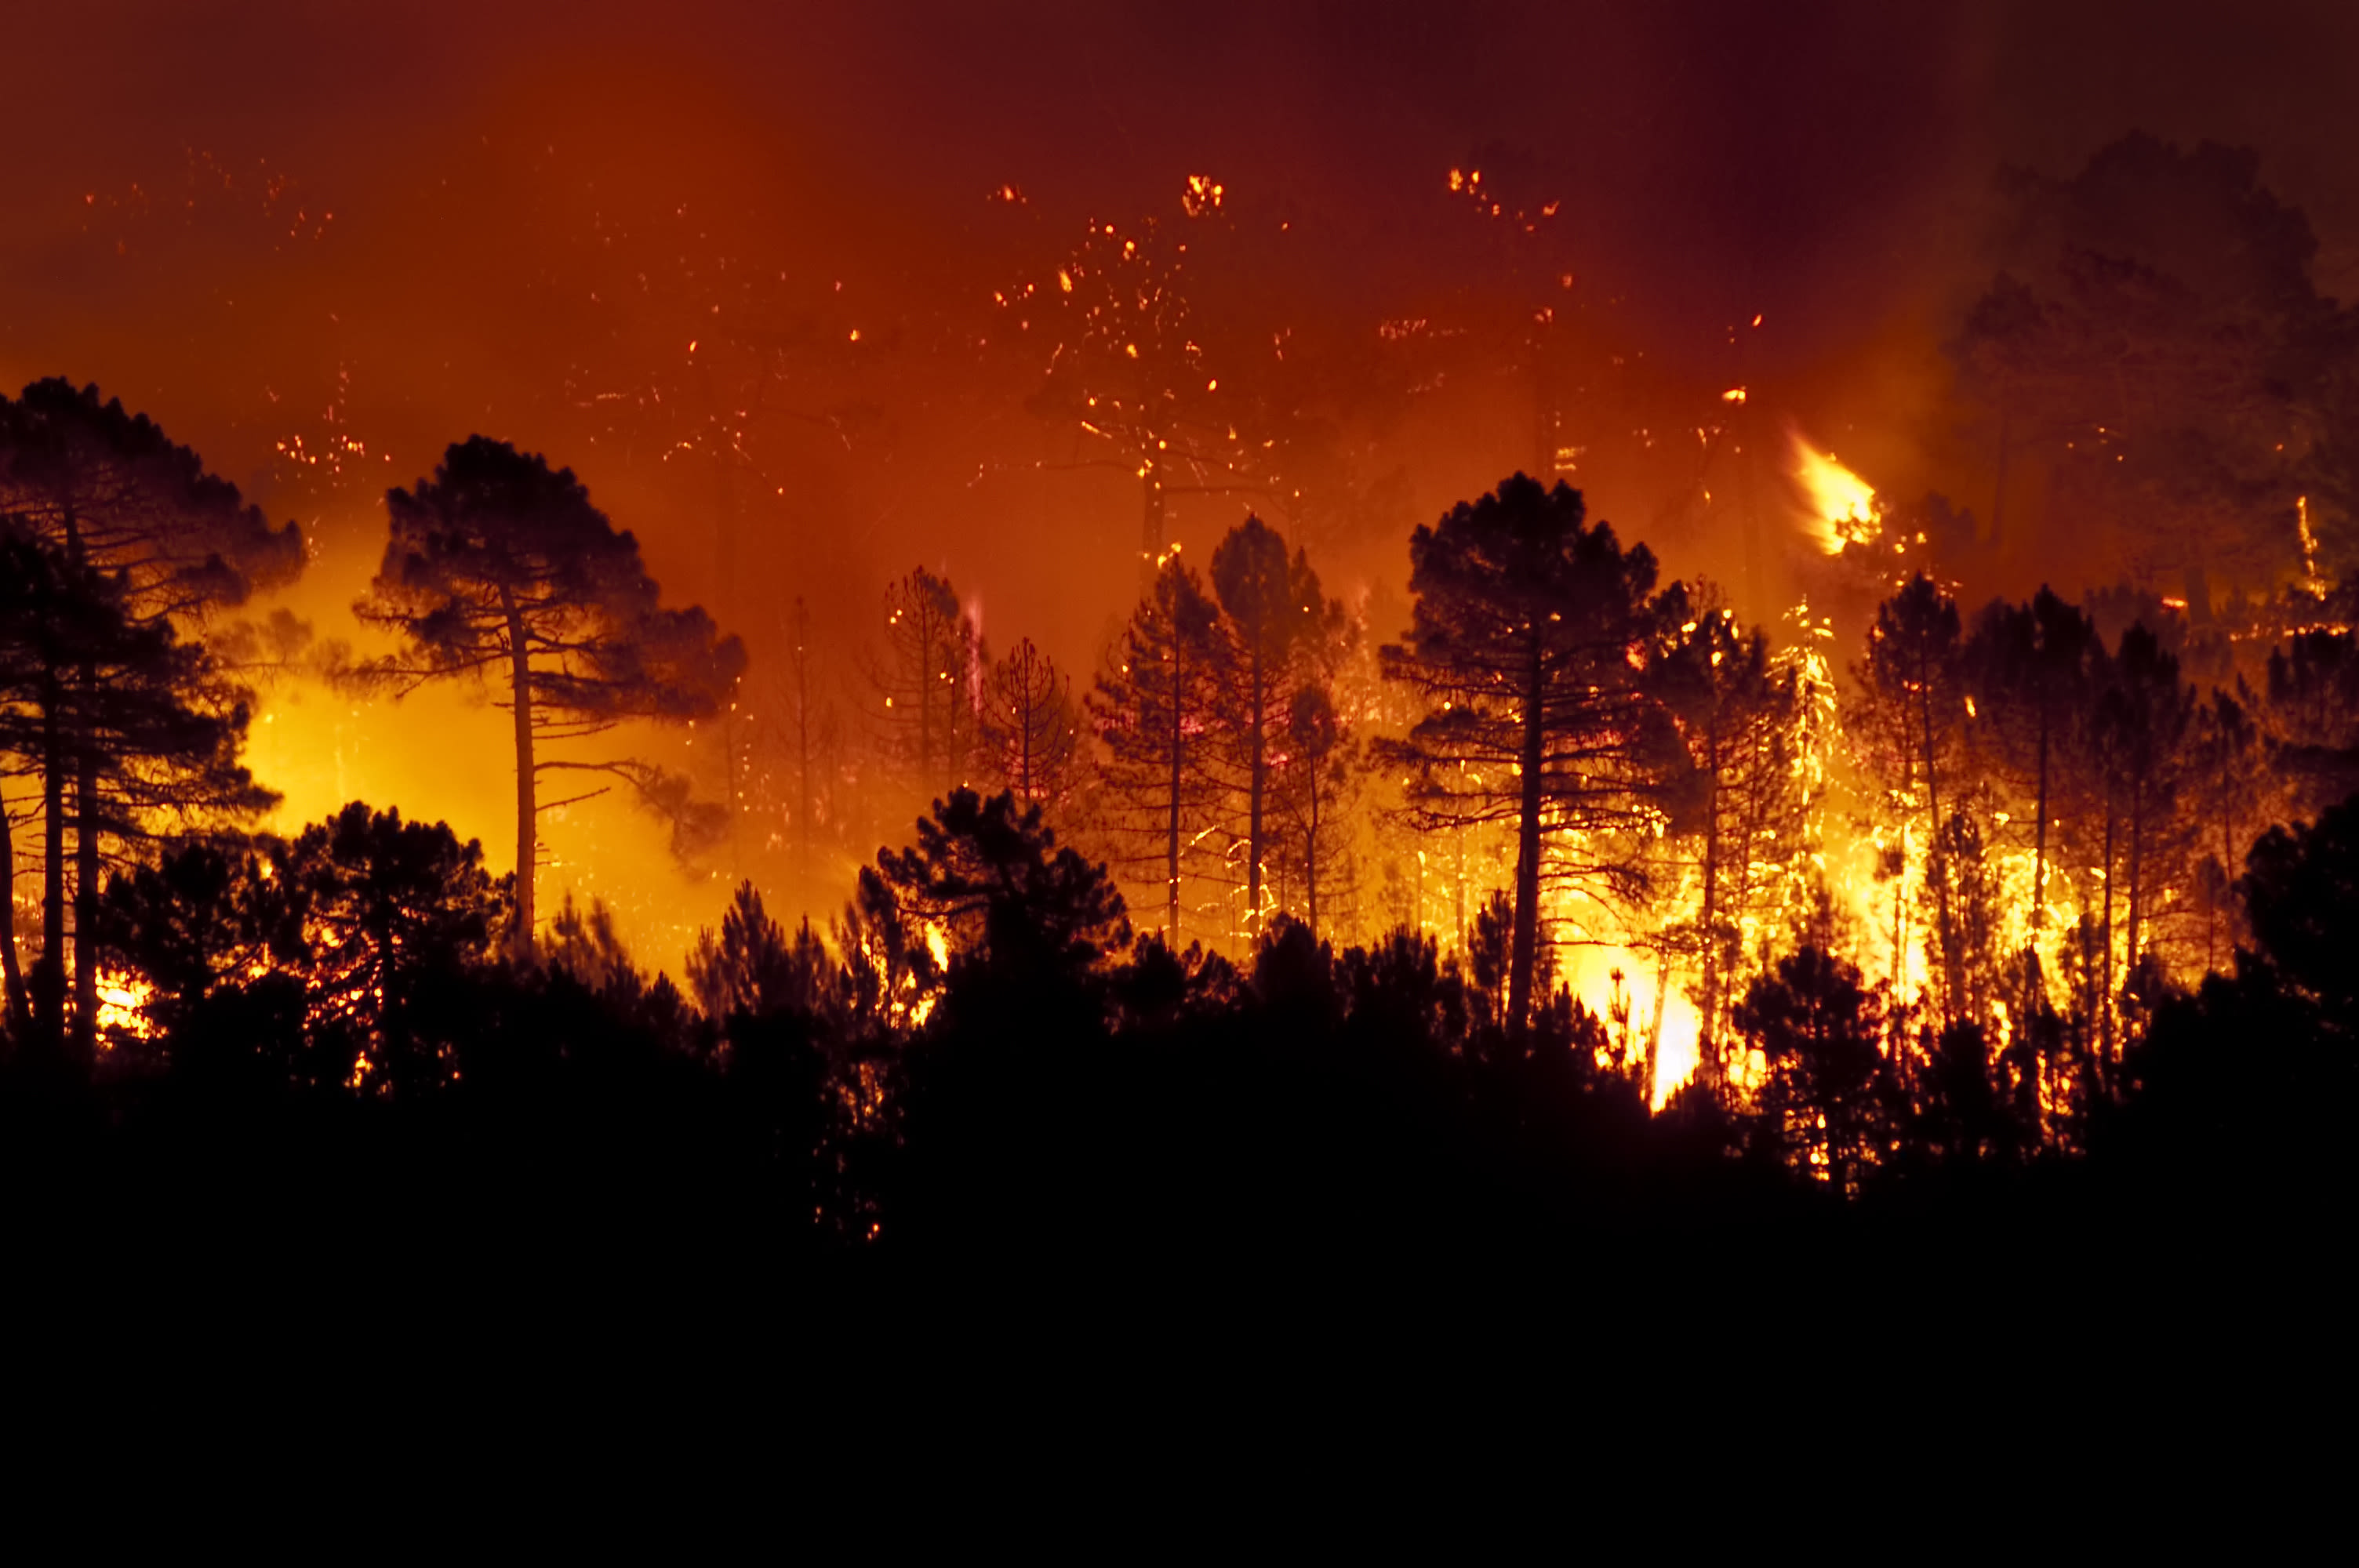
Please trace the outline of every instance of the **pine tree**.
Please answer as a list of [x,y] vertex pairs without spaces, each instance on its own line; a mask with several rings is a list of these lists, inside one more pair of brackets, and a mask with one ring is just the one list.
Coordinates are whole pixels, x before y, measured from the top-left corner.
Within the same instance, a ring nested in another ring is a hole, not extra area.
[[1734,999],[1748,920],[1759,924],[1756,904],[1770,868],[1800,857],[1811,785],[1799,755],[1807,704],[1800,672],[1791,662],[1773,662],[1765,633],[1744,628],[1708,586],[1692,591],[1676,583],[1662,597],[1665,645],[1652,666],[1650,687],[1678,722],[1693,772],[1671,816],[1673,835],[1693,847],[1698,892],[1691,943],[1696,959],[1700,1078],[1715,1097],[1724,1088],[1729,1009]]
[[1215,825],[1220,791],[1206,771],[1213,738],[1219,612],[1194,573],[1175,557],[1163,563],[1150,594],[1141,600],[1086,703],[1092,723],[1109,753],[1103,768],[1108,800],[1105,827],[1116,845],[1116,860],[1137,882],[1160,881],[1164,894],[1163,939],[1176,951],[1182,943],[1184,879],[1205,869],[1204,838]]
[[[2193,720],[2194,695],[2180,678],[2179,663],[2142,623],[2125,632],[2112,665],[2113,677],[2097,702],[2096,733],[2106,781],[2108,842],[2104,921],[2109,993],[2116,899],[2114,840],[2119,838],[2120,870],[2125,881],[2122,974],[2137,977],[2143,957],[2162,957],[2153,951],[2155,934],[2173,915],[2178,894],[2190,881],[2188,823],[2176,807],[2187,768],[2186,744]],[[2114,1010],[2108,1006],[2104,1021],[2110,1037]]]
[[404,651],[362,667],[360,677],[405,692],[428,680],[468,676],[502,680],[513,720],[516,785],[516,885],[509,951],[521,964],[534,961],[537,816],[560,803],[538,800],[540,775],[558,770],[603,772],[622,777],[678,826],[691,817],[679,781],[630,759],[587,762],[547,757],[546,745],[594,736],[629,719],[687,723],[719,712],[745,665],[744,648],[734,636],[723,637],[701,608],[667,609],[643,567],[635,536],[614,529],[569,469],[550,471],[544,458],[480,436],[451,447],[431,479],[386,494],[392,527],[382,567],[354,612],[403,636]]
[[[102,402],[97,389],[54,378],[34,383],[16,400],[0,399],[0,511],[16,532],[59,552],[65,572],[101,572],[130,623],[179,622],[182,631],[200,630],[212,613],[244,602],[252,591],[292,580],[304,564],[303,544],[293,523],[274,530],[258,510],[244,503],[235,487],[205,471],[196,453],[175,444],[146,416],[129,415],[117,401]],[[71,779],[75,929],[88,929],[98,903],[108,812],[101,798],[101,764],[95,750],[84,746]],[[97,955],[78,937],[74,964],[75,1033],[83,1052],[91,1048],[97,1004]],[[58,881],[68,848],[65,811],[49,812],[48,881]],[[95,667],[72,672],[84,710],[94,710],[103,697]],[[193,679],[217,684],[217,668],[182,661]],[[193,703],[218,702],[218,687],[182,694]]]
[[983,735],[996,778],[1024,804],[1060,807],[1071,793],[1080,755],[1080,717],[1072,702],[1070,679],[1027,637],[1005,657],[991,665],[984,685]]
[[2196,885],[2205,915],[2202,965],[2205,973],[2223,971],[2231,954],[2245,944],[2247,934],[2237,873],[2263,825],[2275,821],[2283,799],[2255,713],[2255,697],[2240,678],[2235,695],[2214,689],[2210,702],[2198,708],[2190,752],[2191,803],[2201,826]]
[[1579,848],[1560,860],[1565,874],[1622,895],[1642,891],[1647,877],[1634,855],[1614,846],[1652,833],[1677,739],[1639,680],[1656,633],[1654,557],[1642,544],[1624,551],[1607,524],[1586,524],[1581,495],[1560,483],[1551,492],[1518,473],[1489,495],[1415,530],[1410,546],[1415,611],[1408,643],[1383,650],[1386,675],[1415,686],[1430,708],[1404,741],[1381,742],[1380,754],[1411,776],[1413,820],[1427,831],[1510,822],[1517,831],[1507,1023],[1519,1029],[1528,1017],[1538,964],[1544,840],[1574,838]]
[[882,740],[889,764],[905,784],[907,795],[921,805],[967,779],[974,761],[978,728],[974,687],[981,649],[951,584],[920,567],[886,590],[885,654],[869,670],[869,680],[881,704]]
[[1277,854],[1286,871],[1299,867],[1305,922],[1314,937],[1323,937],[1349,921],[1357,882],[1352,872],[1353,835],[1351,810],[1361,779],[1358,740],[1347,727],[1325,683],[1299,685],[1289,704],[1285,752],[1273,788],[1276,810],[1287,826]]
[[1932,948],[1938,957],[1937,995],[1948,1019],[1963,989],[1963,976],[1940,853],[1940,828],[1946,805],[1957,806],[1961,782],[1954,774],[1965,717],[1959,615],[1953,600],[1921,573],[1879,606],[1863,662],[1854,668],[1854,697],[1845,724],[1864,770],[1881,792],[1881,806],[1897,829],[1897,860],[1886,862],[1893,882],[1892,978],[1897,993],[1907,973],[1906,904],[1912,836],[1924,846],[1928,862],[1923,880],[1936,905]]
[[1326,599],[1303,551],[1288,558],[1284,538],[1256,517],[1250,516],[1223,537],[1212,558],[1211,579],[1223,613],[1224,657],[1217,667],[1223,687],[1220,759],[1243,808],[1243,832],[1236,836],[1245,849],[1245,934],[1256,940],[1264,926],[1270,757],[1286,743],[1294,694],[1317,679],[1316,668],[1343,633],[1344,622],[1341,605]]
[[478,840],[461,842],[444,823],[403,822],[397,808],[380,813],[354,801],[331,819],[307,827],[289,848],[288,872],[303,901],[306,949],[302,966],[310,999],[307,1032],[352,1087],[372,1094],[415,1092],[447,1080],[452,1068],[451,1048],[469,1024],[462,978],[492,959],[508,881],[486,874]]
[[[242,691],[223,679],[202,647],[179,641],[169,619],[137,620],[125,590],[126,574],[100,572],[33,537],[0,531],[0,749],[19,773],[38,769],[46,844],[42,903],[43,949],[29,985],[16,970],[11,930],[8,1000],[14,1032],[29,1032],[53,1053],[65,1047],[69,1015],[75,1062],[86,1065],[96,1041],[98,881],[105,845],[130,846],[148,839],[164,813],[198,825],[250,817],[274,803],[236,761],[247,721]],[[64,846],[70,834],[75,846],[77,892],[69,905]],[[67,1004],[66,951],[68,928],[73,933],[74,968],[71,1015]]]

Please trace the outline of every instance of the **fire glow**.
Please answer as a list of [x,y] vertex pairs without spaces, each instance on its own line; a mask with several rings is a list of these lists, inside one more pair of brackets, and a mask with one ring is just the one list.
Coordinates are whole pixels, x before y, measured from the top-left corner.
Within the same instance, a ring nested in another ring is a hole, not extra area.
[[1804,529],[1825,555],[1840,555],[1849,545],[1873,543],[1881,532],[1882,509],[1875,488],[1830,453],[1819,451],[1799,429],[1788,429],[1792,478],[1805,502]]

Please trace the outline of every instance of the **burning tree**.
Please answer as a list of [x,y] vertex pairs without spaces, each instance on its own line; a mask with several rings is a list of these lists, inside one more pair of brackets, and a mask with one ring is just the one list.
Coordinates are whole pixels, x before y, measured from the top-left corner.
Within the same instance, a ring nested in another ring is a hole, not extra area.
[[[2180,678],[2178,661],[2142,623],[2125,632],[2112,665],[2112,679],[2096,704],[2095,734],[2105,788],[2105,838],[2103,915],[2106,989],[2110,994],[2116,899],[2120,896],[2123,922],[2122,972],[2130,984],[2147,989],[2140,961],[2160,968],[2163,955],[2154,951],[2155,937],[2175,913],[2192,871],[2187,820],[2177,808],[2186,770],[2186,745],[2193,721],[2194,694]],[[2114,1012],[2109,993],[2103,1020],[2110,1047]]]
[[1010,654],[992,665],[984,685],[984,735],[997,774],[1022,805],[1059,806],[1071,791],[1080,757],[1079,717],[1071,698],[1070,679],[1027,636]]
[[[344,1082],[377,1094],[420,1087],[448,1076],[448,1042],[465,1032],[462,975],[492,957],[505,886],[485,872],[479,841],[461,842],[444,823],[404,822],[397,809],[378,812],[353,801],[330,820],[309,826],[288,849],[287,872],[303,899],[306,975],[310,995],[308,1033],[339,1064]],[[513,880],[517,889],[529,888],[527,860]]]
[[1272,751],[1285,752],[1295,695],[1317,683],[1317,667],[1343,633],[1341,603],[1326,599],[1304,552],[1298,550],[1289,561],[1284,537],[1252,515],[1228,533],[1213,555],[1211,578],[1223,615],[1223,657],[1214,669],[1222,687],[1221,752],[1235,793],[1244,806],[1247,898],[1245,930],[1257,936],[1263,925],[1264,869],[1269,848],[1266,825]]
[[20,556],[28,590],[47,597],[49,655],[67,659],[44,699],[43,768],[46,776],[45,973],[54,969],[60,1000],[45,1012],[45,1033],[61,1028],[65,927],[61,892],[70,837],[74,859],[74,1035],[85,1053],[94,1039],[98,960],[90,940],[106,840],[137,835],[144,812],[161,804],[250,811],[267,802],[234,764],[245,721],[243,696],[200,649],[176,643],[174,627],[201,628],[213,612],[243,602],[254,589],[292,579],[303,564],[302,542],[292,523],[276,529],[229,484],[205,471],[198,456],[96,391],[55,379],[32,384],[19,400],[0,400],[0,513],[11,533],[49,560]]
[[1651,687],[1679,724],[1692,771],[1672,810],[1671,830],[1694,849],[1698,889],[1691,933],[1666,932],[1666,940],[1691,942],[1696,966],[1700,1073],[1702,1085],[1717,1097],[1724,1088],[1728,1012],[1744,967],[1747,930],[1777,927],[1792,901],[1795,865],[1810,850],[1809,814],[1822,782],[1813,768],[1809,733],[1827,687],[1806,658],[1773,655],[1765,632],[1745,628],[1708,587],[1692,594],[1676,583],[1662,597],[1665,643],[1653,664]]
[[1519,473],[1491,494],[1417,529],[1410,542],[1414,616],[1408,643],[1383,649],[1386,675],[1413,685],[1431,706],[1405,739],[1380,741],[1380,756],[1413,770],[1409,803],[1414,820],[1428,831],[1497,822],[1514,823],[1517,838],[1507,1018],[1517,1028],[1528,1018],[1540,938],[1543,846],[1546,839],[1578,839],[1577,852],[1559,860],[1566,874],[1614,893],[1636,894],[1647,881],[1635,855],[1610,847],[1615,837],[1649,834],[1662,816],[1660,796],[1678,742],[1641,681],[1656,635],[1655,559],[1642,544],[1624,551],[1607,524],[1586,524],[1581,495],[1561,483],[1551,492]]
[[1121,847],[1116,860],[1137,875],[1151,867],[1159,871],[1166,890],[1165,942],[1177,948],[1182,929],[1183,874],[1204,865],[1203,839],[1212,831],[1220,793],[1204,771],[1215,725],[1219,611],[1194,574],[1175,557],[1164,561],[1150,594],[1142,599],[1087,701],[1088,713],[1110,754],[1103,771],[1109,797],[1107,828]]
[[951,583],[920,567],[886,590],[885,655],[870,667],[869,679],[880,700],[884,749],[917,799],[925,801],[946,785],[963,782],[978,744],[974,686],[980,653],[974,632]]
[[387,492],[391,533],[382,566],[354,613],[401,635],[405,650],[360,667],[359,677],[405,693],[429,679],[504,675],[513,719],[516,773],[516,881],[510,951],[520,964],[534,961],[537,815],[560,804],[538,799],[539,776],[557,770],[603,772],[631,782],[645,800],[677,817],[690,806],[667,774],[630,759],[584,762],[539,755],[542,746],[603,733],[629,719],[690,722],[718,712],[746,664],[737,639],[721,635],[701,608],[667,609],[643,568],[636,537],[614,529],[569,469],[551,471],[543,457],[479,436],[451,447],[431,480]]
[[[1344,893],[1344,918],[1350,918],[1353,824],[1349,808],[1355,797],[1360,749],[1324,682],[1299,686],[1289,702],[1286,731],[1288,757],[1274,787],[1277,808],[1291,830],[1291,846],[1278,849],[1281,876],[1299,866],[1306,923],[1314,937],[1322,933],[1321,889],[1327,889],[1330,924],[1335,912],[1337,892]],[[1282,912],[1289,906],[1282,881],[1278,904]]]
[[[0,530],[0,754],[15,764],[6,771],[38,775],[46,841],[42,903],[43,951],[28,989],[14,948],[13,907],[4,926],[7,1010],[11,1033],[31,1033],[53,1050],[65,1039],[67,878],[63,847],[70,832],[75,841],[77,881],[95,882],[103,842],[135,843],[149,838],[151,819],[160,812],[214,819],[249,817],[275,802],[236,762],[247,720],[241,692],[223,678],[201,647],[179,642],[168,621],[138,622],[128,612],[119,579],[74,566],[38,543]],[[78,891],[71,906],[74,955],[73,1044],[84,1064],[95,1042],[98,1007],[97,899]],[[13,848],[1,860],[13,878]]]
[[1854,694],[1847,718],[1850,739],[1863,772],[1881,793],[1882,816],[1897,825],[1897,841],[1885,847],[1877,871],[1893,887],[1892,981],[1900,990],[1908,971],[1907,891],[1912,870],[1910,838],[1913,828],[1929,860],[1923,881],[1938,907],[1932,948],[1943,981],[1938,989],[1946,1020],[1953,1022],[1963,981],[1940,845],[1945,788],[1954,809],[1962,784],[1955,774],[1966,717],[1959,614],[1954,601],[1928,578],[1919,575],[1878,608],[1863,662],[1854,668]]
[[1880,1047],[1886,1011],[1883,988],[1866,986],[1857,968],[1812,941],[1778,961],[1773,973],[1757,977],[1734,1011],[1734,1023],[1770,1065],[1762,1107],[1764,1128],[1783,1155],[1846,1193],[1855,1191],[1864,1169],[1880,1154],[1895,1093]]

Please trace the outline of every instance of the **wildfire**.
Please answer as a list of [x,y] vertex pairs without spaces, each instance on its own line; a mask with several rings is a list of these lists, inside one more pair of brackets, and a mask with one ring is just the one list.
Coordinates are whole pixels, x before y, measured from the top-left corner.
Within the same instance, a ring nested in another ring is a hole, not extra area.
[[111,1041],[119,1033],[140,1039],[154,1038],[158,1030],[147,1017],[145,1010],[155,989],[147,981],[121,971],[106,970],[100,973],[97,993],[100,1003],[96,1022],[99,1040]]
[[1874,541],[1880,530],[1881,510],[1875,489],[1832,454],[1818,451],[1799,430],[1788,429],[1792,453],[1791,474],[1807,504],[1806,529],[1827,555],[1840,554],[1847,544]]

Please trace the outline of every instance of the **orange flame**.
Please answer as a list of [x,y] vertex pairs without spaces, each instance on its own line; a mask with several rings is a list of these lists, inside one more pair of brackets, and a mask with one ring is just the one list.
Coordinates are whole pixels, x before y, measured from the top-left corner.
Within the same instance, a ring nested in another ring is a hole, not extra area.
[[1792,452],[1792,475],[1807,506],[1805,528],[1827,555],[1840,554],[1848,543],[1874,539],[1880,528],[1881,509],[1874,488],[1832,455],[1818,451],[1799,430],[1788,430]]

